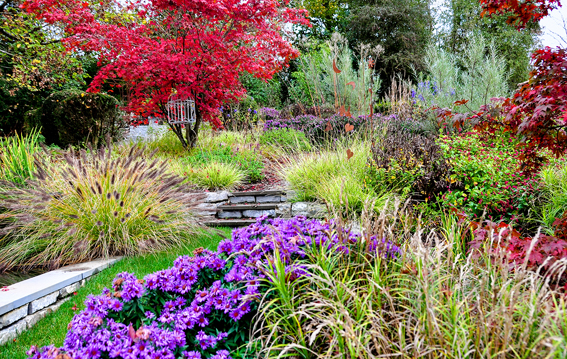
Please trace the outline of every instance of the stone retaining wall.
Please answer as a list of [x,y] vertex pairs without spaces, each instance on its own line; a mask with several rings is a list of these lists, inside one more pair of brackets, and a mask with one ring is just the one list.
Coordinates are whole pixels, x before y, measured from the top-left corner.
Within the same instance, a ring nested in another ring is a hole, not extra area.
[[13,339],[24,331],[32,327],[40,320],[50,313],[54,312],[66,301],[95,274],[115,263],[120,258],[112,258],[105,260],[100,260],[68,266],[29,279],[4,288],[0,293],[0,346]]

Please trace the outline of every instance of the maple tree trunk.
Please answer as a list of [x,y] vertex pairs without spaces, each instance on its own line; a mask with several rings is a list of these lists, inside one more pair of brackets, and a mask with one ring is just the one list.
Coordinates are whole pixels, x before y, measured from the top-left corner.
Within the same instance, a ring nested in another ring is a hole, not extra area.
[[186,135],[187,145],[186,149],[189,150],[191,149],[196,145],[198,137],[198,134],[200,126],[202,120],[200,111],[196,108],[196,120],[193,126],[188,125],[185,127],[186,131]]

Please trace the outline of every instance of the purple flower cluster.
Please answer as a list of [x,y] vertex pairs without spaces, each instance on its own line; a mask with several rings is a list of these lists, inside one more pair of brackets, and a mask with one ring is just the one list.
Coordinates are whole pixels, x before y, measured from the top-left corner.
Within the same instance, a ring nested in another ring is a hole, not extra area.
[[[62,348],[50,346],[39,349],[33,346],[27,354],[33,359],[60,358],[147,358],[228,359],[235,349],[242,347],[247,343],[248,328],[262,290],[268,264],[277,253],[286,266],[286,277],[290,280],[305,275],[309,275],[305,267],[297,263],[296,259],[305,257],[305,246],[321,246],[348,254],[350,245],[361,241],[360,235],[337,229],[333,221],[324,222],[298,217],[291,219],[268,219],[264,217],[247,227],[234,230],[231,238],[221,242],[216,253],[205,249],[196,250],[193,257],[181,256],[174,261],[173,267],[150,274],[140,281],[131,273],[118,273],[112,284],[112,289],[105,289],[100,296],[90,295],[85,302],[86,308],[74,317],[69,326],[69,330]],[[401,249],[386,241],[371,237],[367,244],[368,249],[387,258],[395,258]]]
[[259,109],[260,113],[267,119],[274,119],[279,118],[281,113],[279,110],[273,108],[265,107],[264,107]]
[[[372,116],[372,122],[369,116],[348,117],[336,115],[326,118],[322,118],[312,115],[302,115],[288,119],[276,117],[266,120],[264,126],[264,131],[289,128],[306,133],[307,137],[315,141],[319,141],[328,138],[334,138],[341,137],[349,133],[345,131],[345,127],[348,123],[353,126],[355,131],[368,127],[372,124],[375,125],[386,122],[391,120],[390,116],[384,116],[377,114]],[[328,124],[330,124],[330,131],[328,131]]]

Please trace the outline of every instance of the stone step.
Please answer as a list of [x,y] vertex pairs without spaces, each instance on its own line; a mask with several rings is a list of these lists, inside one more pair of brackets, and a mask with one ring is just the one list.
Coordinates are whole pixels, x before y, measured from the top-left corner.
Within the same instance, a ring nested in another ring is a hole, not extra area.
[[234,197],[255,196],[265,196],[280,195],[285,194],[285,192],[281,190],[266,190],[262,191],[254,191],[236,192],[232,192],[232,196]]
[[217,206],[217,210],[230,211],[253,210],[265,210],[276,209],[278,204],[282,202],[277,202],[279,203],[272,203],[260,204],[252,203],[236,205],[223,205]]
[[220,219],[222,220],[213,220],[202,222],[206,225],[212,227],[238,227],[247,226],[256,222],[256,220],[252,219],[232,219],[224,220]]

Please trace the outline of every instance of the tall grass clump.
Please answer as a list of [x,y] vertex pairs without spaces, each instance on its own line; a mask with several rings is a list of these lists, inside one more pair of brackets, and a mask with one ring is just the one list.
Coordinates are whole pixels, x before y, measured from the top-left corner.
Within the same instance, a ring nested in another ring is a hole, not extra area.
[[[292,189],[296,191],[296,199],[306,201],[321,200],[338,207],[348,208],[360,211],[365,200],[369,198],[380,198],[382,204],[386,197],[385,193],[366,185],[366,179],[369,156],[371,152],[370,143],[360,140],[354,140],[350,144],[345,141],[336,143],[334,148],[324,149],[315,153],[302,153],[287,157],[284,165],[279,170],[280,174],[290,185]],[[351,152],[352,157],[348,159]]]
[[210,162],[203,166],[188,171],[188,181],[195,184],[200,187],[211,190],[216,190],[220,189],[231,190],[242,184],[246,176],[244,172],[234,165],[230,163]]
[[191,211],[199,198],[189,195],[181,184],[183,178],[169,173],[167,163],[144,154],[144,150],[133,146],[127,156],[123,156],[113,159],[111,147],[87,154],[84,150],[78,154],[71,151],[65,154],[65,162],[52,166],[36,155],[37,172],[24,189],[14,185],[7,188],[6,198],[0,205],[8,210],[6,217],[12,223],[3,229],[4,236],[0,243],[0,263],[3,269],[38,266],[54,267],[101,257],[120,255],[134,255],[147,252],[162,250],[190,240],[197,226]]
[[345,252],[344,247],[305,248],[305,256],[293,264],[306,272],[296,279],[287,276],[275,265],[266,268],[265,294],[260,304],[253,336],[256,347],[261,347],[263,357],[328,358],[381,358],[390,357],[413,358],[564,358],[567,354],[566,338],[567,318],[564,295],[553,283],[555,275],[562,273],[566,266],[565,260],[555,263],[550,278],[520,266],[511,268],[506,253],[491,254],[487,251],[474,256],[460,251],[461,236],[466,230],[457,230],[458,221],[445,221],[448,228],[440,233],[417,227],[404,210],[387,211],[371,222],[367,220],[362,227],[364,232],[382,234],[385,244],[390,240],[404,244],[401,255],[396,259],[384,259],[378,248],[374,256],[356,247],[366,242],[355,243]]
[[[470,37],[469,43],[462,56],[457,56],[435,45],[430,45],[426,53],[425,60],[428,76],[421,74],[418,84],[413,90],[411,94],[415,103],[427,107],[435,106],[452,109],[457,112],[466,112],[477,111],[482,106],[490,103],[491,98],[507,96],[510,91],[507,84],[507,74],[505,68],[505,61],[497,55],[494,43],[489,43],[480,35]],[[464,106],[455,106],[454,101],[469,100]]]
[[4,181],[9,181],[23,185],[27,179],[32,178],[35,171],[34,159],[34,155],[39,149],[39,140],[40,132],[33,129],[27,137],[22,134],[16,134],[15,136],[6,138],[0,142],[0,179]]

